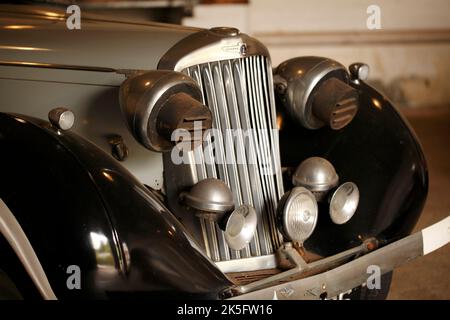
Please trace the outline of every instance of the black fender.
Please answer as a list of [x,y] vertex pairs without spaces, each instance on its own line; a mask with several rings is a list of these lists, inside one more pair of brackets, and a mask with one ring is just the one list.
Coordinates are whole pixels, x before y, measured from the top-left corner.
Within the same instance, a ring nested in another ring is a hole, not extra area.
[[[113,158],[88,141],[69,131],[58,131],[45,121],[25,116],[0,113],[0,197],[14,215],[30,242],[44,270],[50,284],[57,298],[108,298],[121,297],[188,298],[219,298],[222,291],[230,286],[230,282],[202,252],[183,226],[147,187],[143,185]],[[67,279],[72,273],[67,268],[72,265],[80,267],[81,289],[67,287]],[[2,259],[2,252],[11,252],[0,248],[0,269],[12,272],[9,276],[20,284],[20,279],[15,279],[13,259]],[[2,239],[0,245],[6,246],[7,242]],[[23,272],[17,272],[17,276],[23,276]]]
[[[419,142],[414,132],[407,122],[389,101],[389,100],[363,81],[351,85],[359,91],[360,104],[358,114],[347,127],[336,131],[326,127],[316,130],[305,129],[295,122],[280,107],[278,110],[282,125],[280,132],[280,146],[282,166],[295,170],[302,160],[312,156],[319,156],[328,159],[335,167],[341,182],[351,181],[356,183],[360,192],[360,201],[357,211],[350,221],[342,225],[333,224],[329,216],[327,203],[319,204],[319,217],[317,226],[312,237],[305,241],[306,248],[324,256],[330,255],[361,243],[364,239],[375,237],[382,243],[387,243],[408,235],[414,227],[423,208],[428,190],[428,173],[425,158]],[[287,190],[293,187],[289,178],[285,180]],[[277,106],[282,106],[281,101],[277,101]]]

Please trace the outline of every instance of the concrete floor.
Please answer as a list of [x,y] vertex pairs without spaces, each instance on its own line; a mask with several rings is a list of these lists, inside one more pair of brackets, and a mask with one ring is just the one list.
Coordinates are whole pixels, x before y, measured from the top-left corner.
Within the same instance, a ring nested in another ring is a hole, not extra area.
[[[428,197],[424,210],[414,230],[418,231],[450,215],[450,108],[440,109],[411,110],[404,113],[416,132],[423,146],[428,164],[430,185]],[[388,299],[450,299],[450,245],[446,246],[397,269],[394,274]]]

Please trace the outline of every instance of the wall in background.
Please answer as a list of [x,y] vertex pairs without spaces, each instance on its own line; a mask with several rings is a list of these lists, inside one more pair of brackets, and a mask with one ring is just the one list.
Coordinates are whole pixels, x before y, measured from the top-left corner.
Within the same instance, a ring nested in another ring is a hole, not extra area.
[[[209,5],[199,5],[194,8],[194,17],[184,19],[184,24],[203,27],[209,27],[222,25],[238,27],[241,31],[251,34],[266,44],[270,50],[274,66],[286,59],[297,56],[316,55],[331,57],[346,65],[356,61],[367,62],[371,67],[370,80],[398,104],[411,107],[434,106],[450,106],[450,20],[450,0],[381,0],[377,1],[355,0],[320,0],[310,1],[286,0],[282,1],[254,0],[247,4]],[[381,30],[368,30],[366,23],[369,16],[366,10],[373,3],[381,8]]]

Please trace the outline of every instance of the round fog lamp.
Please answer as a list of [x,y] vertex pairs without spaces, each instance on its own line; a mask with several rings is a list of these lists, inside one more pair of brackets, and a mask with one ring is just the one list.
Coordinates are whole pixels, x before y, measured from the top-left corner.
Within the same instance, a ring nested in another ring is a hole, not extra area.
[[351,182],[346,182],[339,186],[333,194],[330,201],[330,205],[329,210],[330,216],[333,222],[337,224],[343,224],[349,221],[353,216],[358,206],[360,194],[358,188],[355,183]]
[[318,206],[314,195],[310,191],[303,187],[296,187],[284,195],[279,206],[278,219],[281,232],[285,237],[292,241],[300,242],[301,243],[310,237],[316,226],[318,215]]

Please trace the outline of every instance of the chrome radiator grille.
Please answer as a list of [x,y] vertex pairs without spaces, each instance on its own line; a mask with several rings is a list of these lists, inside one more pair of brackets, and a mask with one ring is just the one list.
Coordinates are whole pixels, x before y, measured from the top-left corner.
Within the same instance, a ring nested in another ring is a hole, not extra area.
[[[220,136],[209,134],[202,146],[194,150],[195,168],[197,179],[218,178],[226,182],[232,191],[235,205],[248,204],[254,207],[258,216],[258,226],[253,240],[247,247],[239,251],[229,249],[222,232],[215,223],[204,220],[200,223],[207,255],[216,262],[271,254],[280,245],[281,237],[276,228],[275,219],[277,203],[283,193],[278,140],[271,65],[269,59],[264,56],[251,56],[244,58],[206,63],[186,68],[182,71],[198,82],[202,90],[204,103],[210,108],[213,116],[213,127]],[[214,142],[215,150],[207,146]],[[235,141],[231,145],[224,141]]]

